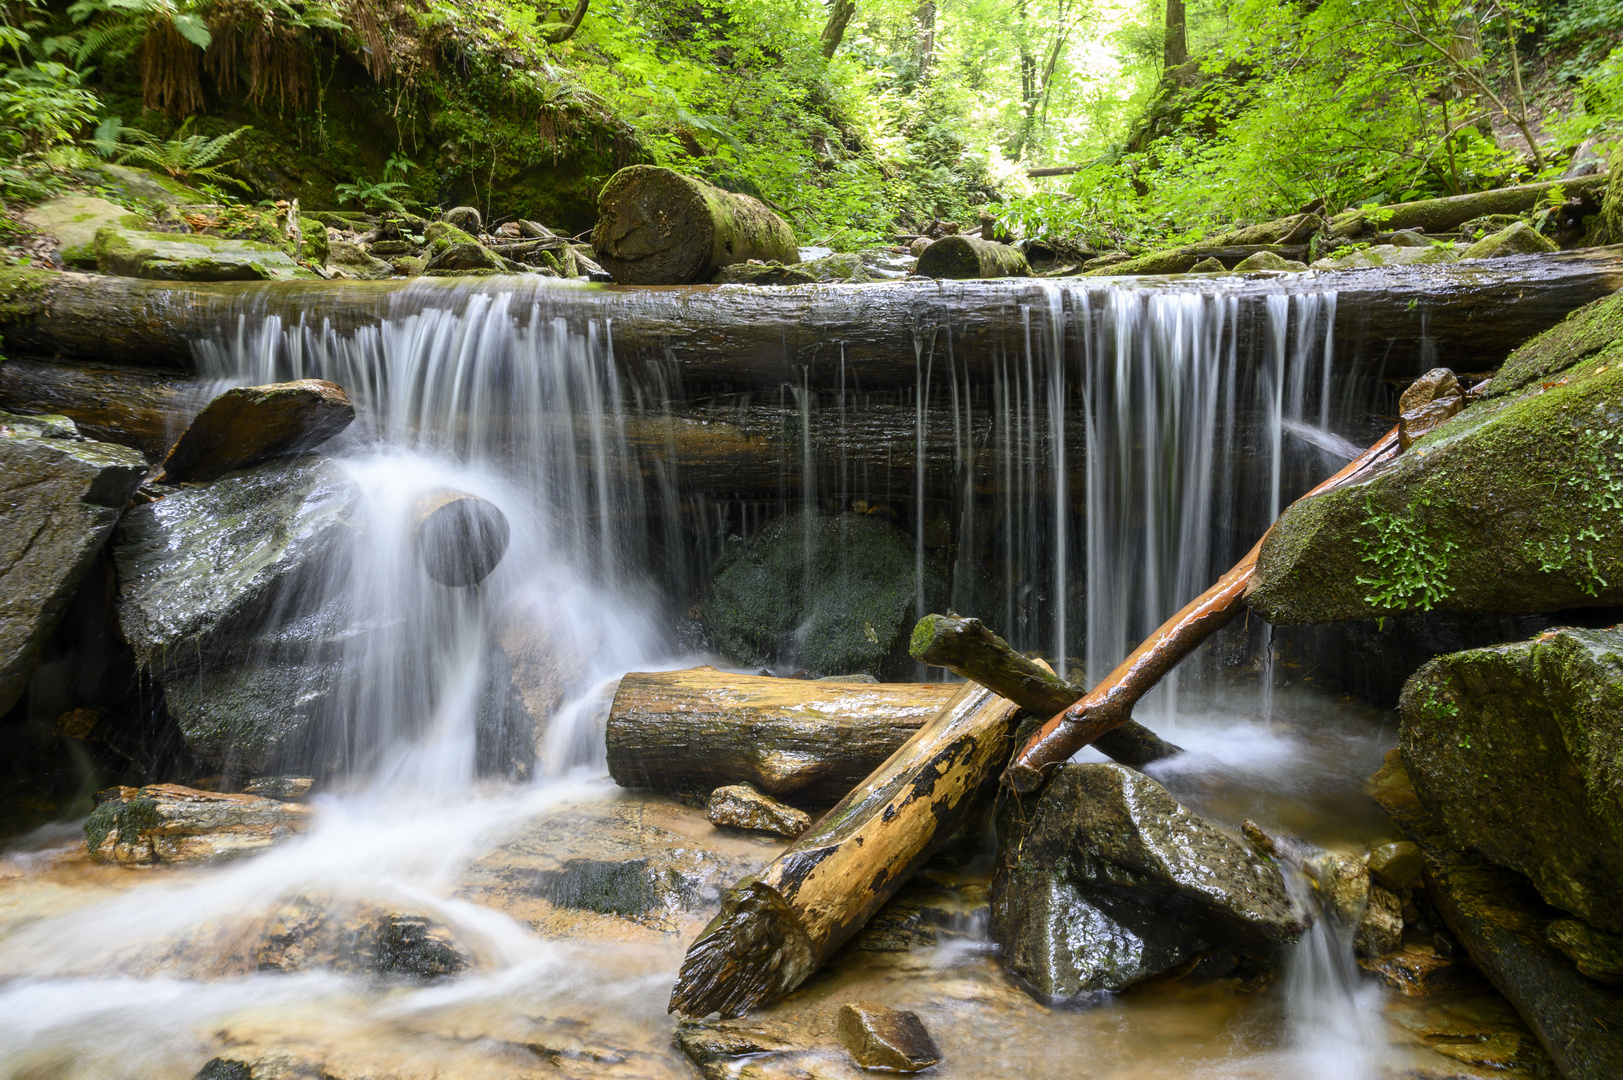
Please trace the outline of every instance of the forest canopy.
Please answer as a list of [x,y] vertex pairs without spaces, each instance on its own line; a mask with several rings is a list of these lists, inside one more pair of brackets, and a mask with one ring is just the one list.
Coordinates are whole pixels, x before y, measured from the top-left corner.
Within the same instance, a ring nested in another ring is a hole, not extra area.
[[[0,199],[20,207],[58,188],[87,156],[151,164],[214,186],[220,198],[252,200],[300,195],[358,206],[431,206],[471,198],[496,214],[545,168],[585,192],[630,161],[664,164],[763,199],[790,220],[803,240],[854,249],[938,218],[972,223],[986,211],[1011,235],[1062,237],[1114,247],[1170,241],[1317,205],[1333,210],[1562,175],[1580,147],[1597,156],[1623,116],[1623,1],[1575,0],[1524,3],[1405,0],[1230,0],[581,0],[561,7],[515,0],[8,0],[0,4]],[[557,198],[558,215],[579,214],[588,197]],[[344,118],[364,98],[381,123]]]

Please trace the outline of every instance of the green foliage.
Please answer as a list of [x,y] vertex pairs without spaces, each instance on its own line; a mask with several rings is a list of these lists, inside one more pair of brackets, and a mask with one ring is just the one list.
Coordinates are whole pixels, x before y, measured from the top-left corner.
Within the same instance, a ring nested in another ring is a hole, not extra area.
[[13,68],[0,75],[0,114],[6,121],[0,128],[0,145],[13,157],[41,157],[54,146],[72,139],[79,130],[94,120],[100,104],[95,94],[82,86],[84,75],[56,62],[38,62]]
[[154,799],[139,796],[129,800],[109,800],[98,805],[84,823],[83,828],[88,851],[93,853],[101,847],[107,836],[116,830],[118,844],[134,844],[142,831],[150,831],[163,823]]
[[411,184],[404,178],[416,167],[414,162],[397,153],[389,157],[384,166],[381,180],[374,181],[367,178],[358,178],[355,182],[335,185],[334,189],[341,203],[352,202],[368,210],[385,209],[404,212],[408,209],[395,193],[409,190]]
[[1369,586],[1374,590],[1363,598],[1370,604],[1389,610],[1417,607],[1429,611],[1456,590],[1446,579],[1450,553],[1459,546],[1449,538],[1431,539],[1417,519],[1415,506],[1401,516],[1376,509],[1372,500],[1366,500],[1366,526],[1375,532],[1374,541],[1359,538],[1356,543],[1367,552],[1361,560],[1376,566],[1377,577],[1356,577],[1356,584]]
[[221,171],[236,162],[219,160],[232,144],[251,129],[245,126],[213,138],[191,131],[193,118],[188,117],[180,126],[173,138],[163,139],[137,128],[120,127],[117,131],[118,136],[132,145],[121,153],[116,160],[119,164],[134,163],[153,168],[180,182],[206,181],[231,184],[246,189],[248,184]]

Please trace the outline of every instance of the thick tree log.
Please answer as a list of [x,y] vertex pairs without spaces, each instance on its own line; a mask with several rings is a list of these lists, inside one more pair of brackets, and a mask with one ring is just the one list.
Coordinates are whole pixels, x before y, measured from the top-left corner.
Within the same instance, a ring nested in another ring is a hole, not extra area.
[[[910,655],[926,665],[942,667],[986,687],[1034,715],[1053,716],[1085,695],[1085,690],[1060,678],[1047,666],[1020,654],[977,619],[932,613],[918,623],[910,641]],[[1139,723],[1131,720],[1097,738],[1093,746],[1118,762],[1140,769],[1153,762],[1180,753],[1182,748],[1167,742]]]
[[1568,197],[1585,192],[1601,193],[1607,187],[1608,173],[1601,173],[1583,177],[1508,187],[1482,192],[1376,207],[1349,210],[1337,215],[1328,225],[1332,236],[1353,236],[1378,228],[1382,230],[1420,229],[1433,234],[1453,231],[1466,221],[1486,215],[1520,214],[1539,206],[1551,192],[1559,188]]
[[[87,361],[196,371],[191,341],[272,314],[346,336],[424,304],[457,309],[494,291],[513,292],[515,313],[537,305],[545,318],[562,317],[583,333],[586,320],[611,321],[616,360],[630,375],[658,363],[662,379],[675,375],[688,393],[768,391],[805,379],[811,389],[913,390],[919,378],[916,338],[943,352],[950,333],[956,362],[974,380],[992,379],[1011,350],[1025,347],[1025,309],[1046,310],[1053,282],[907,282],[760,290],[569,288],[532,277],[492,279],[253,283],[174,283],[67,273],[0,270],[0,331],[10,357],[63,356]],[[1500,363],[1511,348],[1562,320],[1570,311],[1623,287],[1623,247],[1544,255],[1519,256],[1470,264],[1318,272],[1313,287],[1338,293],[1334,348],[1337,360],[1386,377],[1419,377],[1426,342],[1460,370],[1485,370]],[[1255,280],[1223,287],[1243,304],[1299,287],[1276,280]],[[1091,291],[1096,312],[1107,284],[1084,280],[1061,286],[1074,294]],[[1066,351],[1079,349],[1073,317],[1067,331]]]
[[208,401],[211,392],[204,384],[177,377],[170,378],[135,369],[101,366],[66,365],[0,358],[0,410],[34,413],[55,413],[69,416],[87,438],[134,447],[151,461],[161,461],[195,413]]
[[603,186],[598,199],[599,217],[591,239],[599,261],[618,284],[674,285],[706,282],[719,267],[754,259],[792,263],[799,261],[797,240],[787,223],[757,200],[660,167],[639,165],[620,170]]
[[714,1012],[735,1017],[793,990],[866,922],[964,820],[977,792],[1003,759],[1018,707],[973,683],[964,685],[946,708],[757,877],[747,878],[724,896],[721,911],[689,949],[672,992],[670,1011],[698,1017]]
[[[1132,707],[1180,661],[1243,610],[1245,593],[1267,532],[1242,559],[1207,590],[1166,621],[1125,660],[1085,696],[1056,715],[1030,736],[1004,773],[1004,782],[1019,793],[1034,791],[1041,783],[1046,773],[1104,734],[1130,720]],[[1402,451],[1396,426],[1356,459],[1302,497],[1306,498],[1358,481]]]
[[509,544],[510,527],[505,515],[496,505],[481,497],[454,490],[447,489],[422,496],[414,506],[410,525],[413,543],[419,559],[429,576],[442,584],[454,587],[465,587],[482,581],[501,561]]
[[728,674],[707,666],[683,671],[626,674],[615,695],[605,733],[610,776],[623,787],[674,794],[706,793],[718,787],[747,781],[769,795],[822,806],[845,795],[917,733],[961,688],[955,685],[842,683]]
[[931,243],[919,257],[916,272],[923,276],[940,279],[985,279],[1029,276],[1031,271],[1024,254],[1017,248],[978,237],[960,234],[941,238]]

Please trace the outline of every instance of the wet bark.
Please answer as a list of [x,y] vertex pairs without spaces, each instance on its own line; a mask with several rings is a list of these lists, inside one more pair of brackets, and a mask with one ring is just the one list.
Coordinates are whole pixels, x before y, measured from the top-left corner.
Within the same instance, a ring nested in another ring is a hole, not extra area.
[[689,949],[672,992],[670,1011],[696,1017],[716,1012],[736,1017],[791,991],[850,939],[963,821],[979,788],[993,775],[1006,750],[1018,707],[975,684],[965,684],[943,710],[761,874],[743,881],[724,896],[721,911]]
[[1023,253],[1011,246],[968,235],[961,234],[939,238],[924,249],[918,260],[917,273],[930,278],[975,279],[1018,277],[1030,276],[1030,268]]
[[851,791],[940,712],[961,688],[955,685],[841,683],[730,674],[705,667],[683,671],[628,674],[622,679],[612,705],[605,735],[610,776],[623,787],[680,795],[705,794],[716,787],[748,781],[767,794],[805,804],[825,806]]
[[[1030,736],[1004,773],[1003,781],[1016,792],[1027,793],[1039,787],[1048,772],[1102,735],[1128,722],[1133,706],[1180,661],[1243,610],[1245,593],[1267,533],[1242,559],[1206,591],[1171,617],[1084,697],[1057,714]],[[1394,428],[1357,458],[1296,502],[1361,479],[1401,451],[1398,428]]]
[[599,217],[592,239],[597,259],[618,284],[673,285],[707,282],[719,267],[754,259],[790,263],[799,262],[797,242],[788,224],[755,198],[723,190],[698,179],[655,166],[631,166],[616,173],[604,186],[598,199]]
[[87,438],[136,448],[150,461],[160,461],[210,395],[199,383],[128,368],[69,365],[7,359],[0,361],[0,410],[37,414],[54,413],[69,416]]
[[[1085,695],[1085,690],[1060,678],[1047,666],[1020,654],[977,619],[933,614],[920,621],[913,634],[910,647],[912,656],[926,665],[942,667],[984,686],[1036,716],[1053,716]],[[1120,763],[1139,768],[1181,752],[1182,748],[1167,742],[1142,725],[1131,720],[1104,734],[1094,741],[1094,747]]]

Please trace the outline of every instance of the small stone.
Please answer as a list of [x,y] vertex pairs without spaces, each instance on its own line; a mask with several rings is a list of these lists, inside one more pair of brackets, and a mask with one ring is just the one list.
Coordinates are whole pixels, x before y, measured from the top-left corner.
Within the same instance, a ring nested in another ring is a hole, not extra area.
[[394,270],[390,263],[374,257],[359,245],[348,241],[329,238],[327,266],[338,277],[365,280],[382,280],[393,276]]
[[64,737],[83,740],[87,738],[105,713],[105,709],[82,707],[66,711],[60,714],[53,723],[54,734]]
[[465,206],[459,206],[446,211],[443,217],[447,223],[471,235],[477,236],[482,230],[482,216],[476,208]]
[[1426,237],[1422,232],[1410,229],[1393,232],[1387,240],[1389,244],[1399,247],[1430,247],[1434,242]]
[[308,793],[313,785],[313,779],[309,777],[291,776],[270,776],[251,779],[243,788],[243,794],[276,799],[297,799]]
[[1381,845],[1371,850],[1365,863],[1375,881],[1389,889],[1400,890],[1414,886],[1419,879],[1422,868],[1421,852],[1417,845],[1407,840]]
[[1342,927],[1356,927],[1361,923],[1369,901],[1371,886],[1367,869],[1359,860],[1340,854],[1326,853],[1306,864],[1304,868],[1313,879],[1327,908]]
[[923,236],[919,236],[912,241],[909,246],[909,252],[912,256],[917,257],[923,254],[924,250],[933,242],[932,238]]
[[457,946],[446,929],[421,916],[389,914],[382,919],[377,930],[375,969],[382,974],[404,975],[424,979],[439,979],[457,974],[470,966],[470,960]]
[[205,482],[271,459],[308,450],[335,436],[352,422],[356,412],[341,387],[328,381],[312,379],[231,389],[213,399],[193,420],[165,457],[162,483]]
[[764,832],[793,839],[801,835],[811,824],[810,816],[763,793],[748,783],[716,788],[710,795],[707,808],[707,818],[714,825]]
[[1209,256],[1198,261],[1190,268],[1189,273],[1221,273],[1227,270],[1219,259]]
[[251,1080],[252,1072],[250,1064],[244,1061],[220,1057],[216,1057],[206,1062],[195,1076],[194,1080]]
[[1243,821],[1241,827],[1242,834],[1248,845],[1256,854],[1274,858],[1278,858],[1278,852],[1274,840],[1262,828],[1259,824],[1248,818]]
[[864,1068],[903,1072],[918,1072],[938,1064],[942,1056],[916,1012],[896,1010],[872,1001],[843,1004],[838,1014],[838,1038],[858,1064]]
[[1370,884],[1367,903],[1354,935],[1354,945],[1357,956],[1378,957],[1395,952],[1401,947],[1404,924],[1401,899],[1393,892],[1377,884]]
[[1264,271],[1295,272],[1305,271],[1309,268],[1304,262],[1287,259],[1270,251],[1258,251],[1240,261],[1234,268],[1235,273],[1246,273]]
[[1580,973],[1594,980],[1613,985],[1623,985],[1623,935],[1604,932],[1576,919],[1561,919],[1553,922],[1546,928],[1546,939],[1574,962]]

